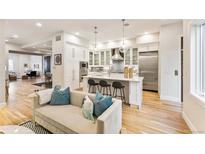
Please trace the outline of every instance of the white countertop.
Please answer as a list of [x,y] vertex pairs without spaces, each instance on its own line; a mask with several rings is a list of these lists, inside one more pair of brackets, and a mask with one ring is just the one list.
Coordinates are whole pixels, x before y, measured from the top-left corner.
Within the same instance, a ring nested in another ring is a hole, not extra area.
[[111,73],[110,76],[106,73],[107,74],[103,73],[90,73],[86,76],[84,76],[84,78],[88,78],[99,79],[112,80],[127,81],[141,82],[142,81],[144,77],[135,76],[132,78],[126,78],[125,79],[124,74],[120,73],[122,74],[118,73]]

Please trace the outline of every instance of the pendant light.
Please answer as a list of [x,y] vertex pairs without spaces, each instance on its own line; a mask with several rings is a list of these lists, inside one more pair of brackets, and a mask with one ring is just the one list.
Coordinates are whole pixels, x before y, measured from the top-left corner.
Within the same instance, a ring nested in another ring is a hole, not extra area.
[[128,50],[125,45],[125,39],[124,34],[125,36],[124,32],[125,34],[125,26],[129,26],[129,25],[127,22],[125,25],[125,19],[122,19],[122,45],[119,49],[120,52],[124,53]]
[[97,26],[94,27],[94,34],[95,38],[94,42],[95,40],[94,47],[94,52],[96,53],[98,51],[97,48],[97,32],[98,34],[97,30]]

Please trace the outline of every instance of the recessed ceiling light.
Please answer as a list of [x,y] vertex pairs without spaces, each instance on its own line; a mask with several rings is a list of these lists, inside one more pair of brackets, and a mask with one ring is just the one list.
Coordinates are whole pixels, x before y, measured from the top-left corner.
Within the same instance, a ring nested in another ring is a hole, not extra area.
[[5,40],[5,42],[8,42],[10,40]]
[[147,32],[143,33],[146,35],[149,33]]
[[74,33],[77,35],[79,35],[79,32]]
[[39,22],[37,22],[36,25],[38,27],[42,27],[42,24]]
[[15,34],[11,37],[14,38],[15,38],[15,39],[19,37],[19,36]]

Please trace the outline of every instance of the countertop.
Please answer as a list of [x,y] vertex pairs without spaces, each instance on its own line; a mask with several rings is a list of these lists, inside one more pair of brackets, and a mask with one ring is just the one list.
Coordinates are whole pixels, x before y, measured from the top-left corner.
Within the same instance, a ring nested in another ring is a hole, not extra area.
[[125,79],[124,74],[120,73],[111,73],[110,76],[106,73],[107,74],[103,73],[90,73],[86,76],[83,77],[85,78],[89,78],[98,79],[113,80],[125,81],[140,82],[142,81],[144,77],[135,76],[132,78],[126,78]]

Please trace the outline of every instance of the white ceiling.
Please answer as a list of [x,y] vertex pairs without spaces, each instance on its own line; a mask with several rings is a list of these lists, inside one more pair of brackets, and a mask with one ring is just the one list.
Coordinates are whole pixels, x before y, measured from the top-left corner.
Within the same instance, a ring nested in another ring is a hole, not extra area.
[[[9,40],[9,42],[19,44],[23,46],[37,42],[46,40],[50,37],[57,32],[62,31],[68,32],[74,34],[79,31],[79,36],[86,38],[92,42],[94,39],[94,26],[97,26],[99,31],[97,36],[99,42],[104,42],[112,40],[118,40],[122,38],[122,24],[120,19],[79,19],[75,20],[67,19],[46,19],[42,20],[32,19],[17,19],[13,20],[6,20],[6,28],[5,39]],[[159,32],[160,26],[166,24],[178,22],[182,20],[170,19],[166,20],[156,19],[130,19],[125,21],[131,25],[125,28],[125,38],[132,38],[136,36],[145,32],[151,33],[155,32]],[[16,39],[11,39],[11,35],[17,34],[20,37]],[[36,22],[42,23],[42,27],[40,28],[36,26]]]

